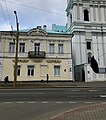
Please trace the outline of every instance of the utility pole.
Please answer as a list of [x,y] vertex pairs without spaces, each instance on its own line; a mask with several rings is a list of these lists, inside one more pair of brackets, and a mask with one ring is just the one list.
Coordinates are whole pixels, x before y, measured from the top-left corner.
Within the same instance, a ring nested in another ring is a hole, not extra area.
[[15,88],[16,87],[17,77],[17,72],[18,58],[18,50],[19,36],[19,25],[18,21],[17,12],[15,10],[14,12],[16,19],[16,24],[17,28],[16,35],[16,41],[15,39],[16,43],[15,41],[16,47],[15,56],[15,60],[14,73],[14,82],[13,87]]

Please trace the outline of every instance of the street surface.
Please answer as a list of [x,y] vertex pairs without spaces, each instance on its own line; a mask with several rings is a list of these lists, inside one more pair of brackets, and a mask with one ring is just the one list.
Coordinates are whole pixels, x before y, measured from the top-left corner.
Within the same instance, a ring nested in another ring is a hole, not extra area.
[[68,110],[81,106],[83,106],[93,104],[106,102],[106,88],[104,87],[98,87],[94,88],[55,88],[29,89],[0,89],[0,120],[41,120],[46,120],[53,116],[65,111]]

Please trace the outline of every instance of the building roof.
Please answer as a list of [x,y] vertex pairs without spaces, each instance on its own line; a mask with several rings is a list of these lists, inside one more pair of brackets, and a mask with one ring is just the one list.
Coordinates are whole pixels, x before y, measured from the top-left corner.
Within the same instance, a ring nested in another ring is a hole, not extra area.
[[66,26],[56,25],[57,24],[52,24],[52,31],[59,32],[66,32],[67,29]]
[[[67,31],[67,30],[66,26],[56,25],[57,24],[52,24],[52,29],[50,30],[49,31],[46,27],[44,28],[40,26],[37,26],[38,30],[39,29],[45,30],[47,33],[56,34],[68,34]],[[20,32],[27,32],[31,30],[32,29],[24,29],[20,30]]]
[[[30,32],[30,31],[39,29],[40,30],[48,34],[65,34],[63,35],[67,34],[71,34],[67,31],[67,27],[65,26],[58,25],[54,24],[52,24],[52,29],[50,30],[47,29],[46,25],[42,26],[44,27],[38,26],[35,28],[27,29],[23,29],[19,30],[19,32],[24,33]],[[1,32],[16,32],[16,30],[12,31],[0,31]]]

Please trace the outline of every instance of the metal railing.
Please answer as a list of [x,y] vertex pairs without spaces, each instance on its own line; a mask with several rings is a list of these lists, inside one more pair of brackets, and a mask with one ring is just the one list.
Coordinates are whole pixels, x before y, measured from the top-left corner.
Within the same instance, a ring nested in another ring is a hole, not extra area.
[[28,57],[31,58],[45,58],[46,56],[46,55],[45,51],[29,51],[28,53]]

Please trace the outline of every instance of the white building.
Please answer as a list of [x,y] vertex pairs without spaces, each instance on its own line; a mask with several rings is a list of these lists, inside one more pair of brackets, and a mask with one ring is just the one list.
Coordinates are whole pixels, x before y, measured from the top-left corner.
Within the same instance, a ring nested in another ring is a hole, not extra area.
[[[72,42],[73,58],[75,74],[75,80],[78,81],[87,81],[85,82],[92,81],[99,81],[106,80],[106,39],[106,1],[102,0],[67,0],[67,10],[66,8],[67,15],[68,25],[67,23],[68,31],[72,34],[73,34]],[[98,63],[100,73],[98,74],[95,73],[90,66],[90,59],[92,55],[93,55]]]

